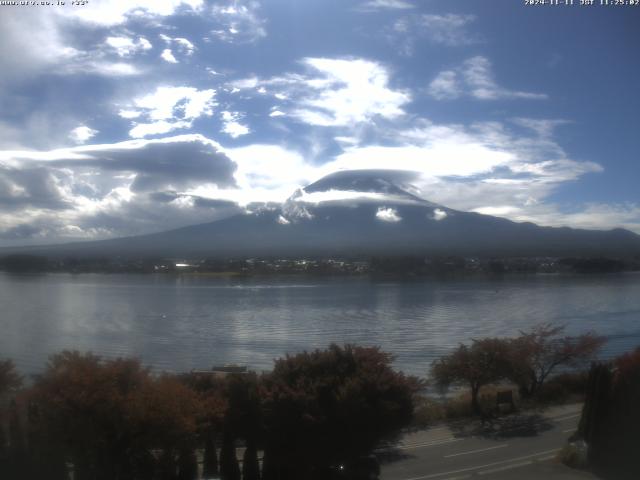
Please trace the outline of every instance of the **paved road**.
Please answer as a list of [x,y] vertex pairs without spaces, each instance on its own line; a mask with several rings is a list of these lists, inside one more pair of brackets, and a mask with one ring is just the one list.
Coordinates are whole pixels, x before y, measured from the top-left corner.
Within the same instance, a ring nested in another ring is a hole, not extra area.
[[528,412],[506,416],[486,422],[484,426],[478,421],[445,425],[406,435],[402,441],[389,450],[381,452],[381,480],[448,480],[468,478],[524,479],[592,479],[596,477],[566,468],[555,460],[556,454],[575,430],[580,416],[581,404],[549,408],[543,412]]

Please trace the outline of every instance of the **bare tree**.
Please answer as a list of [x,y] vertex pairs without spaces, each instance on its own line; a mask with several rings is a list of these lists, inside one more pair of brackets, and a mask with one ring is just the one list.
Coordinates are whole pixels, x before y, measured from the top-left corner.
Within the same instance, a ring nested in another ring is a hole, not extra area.
[[511,340],[509,361],[510,367],[508,378],[518,385],[522,397],[531,397],[537,392],[552,372],[559,367],[576,367],[584,365],[593,359],[604,343],[606,339],[591,332],[576,336],[562,336],[565,326],[555,326],[549,323],[544,323],[533,327],[528,331],[520,331],[521,335]]

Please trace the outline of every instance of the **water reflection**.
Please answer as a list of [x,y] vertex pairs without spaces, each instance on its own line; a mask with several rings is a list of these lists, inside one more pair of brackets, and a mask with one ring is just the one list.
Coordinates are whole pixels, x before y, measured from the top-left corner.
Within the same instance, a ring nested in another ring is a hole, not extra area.
[[256,369],[270,369],[273,359],[286,353],[324,346],[331,342],[379,345],[397,356],[397,365],[410,373],[424,374],[431,360],[457,344],[476,337],[512,335],[544,320],[565,324],[570,335],[593,329],[612,338],[603,352],[607,357],[640,344],[640,275],[621,275],[601,277],[533,276],[495,280],[466,279],[447,281],[376,282],[366,278],[320,278],[287,277],[242,279],[159,275],[66,275],[14,276],[0,274],[1,321],[0,356],[11,356],[25,372],[40,369],[49,354],[65,348],[88,350],[105,356],[134,355],[156,368],[176,371],[231,362],[247,364]]

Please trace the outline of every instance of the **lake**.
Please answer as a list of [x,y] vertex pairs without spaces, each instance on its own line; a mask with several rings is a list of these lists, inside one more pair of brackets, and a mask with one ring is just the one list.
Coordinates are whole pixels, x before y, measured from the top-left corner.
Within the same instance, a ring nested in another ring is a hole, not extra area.
[[610,357],[640,345],[640,274],[573,276],[560,275],[507,276],[501,279],[471,278],[444,280],[385,281],[361,277],[310,278],[301,276],[225,278],[190,275],[81,274],[12,275],[0,272],[0,358],[11,357],[25,374],[41,371],[49,354],[65,349],[76,349],[106,356],[136,356],[154,369],[172,371],[209,368],[215,364],[238,363],[259,370],[271,369],[274,358],[308,349],[327,347],[330,342],[378,345],[396,356],[396,366],[411,374],[425,375],[432,360],[465,341],[486,336],[511,336],[542,321],[566,325],[570,335],[593,330],[609,338],[602,357]]

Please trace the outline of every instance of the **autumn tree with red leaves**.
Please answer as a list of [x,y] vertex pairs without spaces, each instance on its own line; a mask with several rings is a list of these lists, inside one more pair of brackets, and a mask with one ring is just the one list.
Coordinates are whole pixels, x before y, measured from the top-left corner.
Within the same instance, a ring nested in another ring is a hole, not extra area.
[[465,384],[470,388],[471,396],[471,409],[476,414],[482,414],[478,398],[481,387],[498,381],[506,377],[509,371],[509,361],[510,349],[509,342],[503,339],[492,338],[473,340],[470,346],[461,344],[452,353],[434,361],[431,368],[431,376],[439,386],[445,387],[453,383]]
[[261,385],[267,448],[265,452],[263,478],[295,479],[302,478],[323,478],[323,468],[370,453],[382,441],[396,435],[410,422],[413,411],[413,397],[420,385],[416,378],[406,376],[391,367],[392,356],[375,347],[340,346],[333,344],[328,349],[302,353],[276,360],[273,372],[265,377]]
[[156,459],[151,452],[160,451],[173,461],[177,461],[178,455],[195,448],[195,425],[199,404],[196,395],[175,377],[169,376],[153,377],[137,360],[127,359],[104,360],[97,356],[75,352],[64,352],[52,357],[44,373],[36,380],[31,399],[36,425],[52,446],[62,445],[66,456],[73,463],[75,479],[103,480],[150,478],[156,467]]

